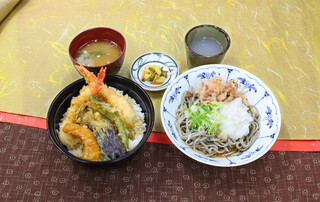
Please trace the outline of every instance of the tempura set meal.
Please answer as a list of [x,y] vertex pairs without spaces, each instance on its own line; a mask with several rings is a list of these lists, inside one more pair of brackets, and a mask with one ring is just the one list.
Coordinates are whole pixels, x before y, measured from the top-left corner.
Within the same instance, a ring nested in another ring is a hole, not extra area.
[[204,80],[201,86],[197,89],[185,92],[182,97],[182,101],[180,106],[176,113],[176,118],[175,125],[183,141],[194,150],[206,156],[227,156],[236,155],[248,149],[259,136],[259,129],[260,125],[259,121],[260,117],[257,110],[254,106],[249,105],[244,92],[238,92],[239,85],[236,81],[232,79],[226,82],[220,77],[215,76],[210,79]]
[[59,127],[59,138],[62,144],[68,148],[69,152],[78,157],[86,160],[95,161],[103,161],[118,158],[136,147],[142,138],[143,134],[146,129],[146,125],[144,122],[144,115],[140,106],[136,101],[128,96],[123,94],[123,92],[108,86],[104,83],[105,71],[102,67],[97,77],[81,65],[76,67],[80,73],[84,76],[87,84],[80,90],[79,95],[71,100],[70,106],[65,114]]
[[[124,37],[113,29],[98,28],[94,32],[90,29],[80,34],[71,43],[69,49],[70,55],[73,61],[80,65],[76,65],[77,70],[83,75],[86,83],[79,92],[78,96],[72,98],[70,105],[59,124],[58,136],[60,141],[70,153],[79,158],[90,161],[107,161],[119,158],[137,147],[143,138],[149,136],[150,132],[146,133],[146,127],[151,130],[154,120],[145,119],[145,115],[140,106],[135,100],[118,89],[108,86],[104,83],[106,68],[101,68],[97,76],[89,71],[90,69],[96,73],[96,67],[109,65],[110,69],[121,67],[126,47]],[[181,94],[181,102],[176,111],[169,112],[171,120],[163,124],[166,130],[167,123],[172,135],[176,138],[175,131],[186,144],[201,156],[218,157],[227,157],[237,155],[250,148],[259,136],[260,126],[260,116],[256,107],[248,103],[245,92],[239,90],[240,85],[236,80],[232,79],[225,81],[219,75],[211,78],[202,80],[199,88],[192,87]],[[209,63],[220,63],[230,44],[230,39],[227,33],[219,27],[208,25],[200,25],[191,29],[186,35],[188,62],[193,67]],[[145,54],[136,60],[131,68],[136,73],[130,76],[134,79],[138,78],[138,84],[143,84],[142,88],[154,90],[163,90],[175,77],[179,72],[179,67],[171,57],[167,61],[163,55],[155,52],[150,54]],[[217,31],[222,35],[214,39],[206,36],[211,28],[215,37]],[[196,28],[197,35],[191,34],[190,40],[187,40],[189,34]],[[175,92],[169,100],[176,99],[176,95],[180,93]],[[172,106],[163,106],[163,113],[167,108]],[[174,72],[168,67],[175,67]],[[77,43],[83,44],[79,49]],[[176,131],[172,128],[173,121]],[[189,85],[188,75],[184,76],[188,81]],[[90,38],[97,35],[97,39]],[[197,65],[192,62],[198,60]],[[150,89],[148,85],[154,85]],[[89,40],[84,44],[84,40]],[[151,106],[153,115],[153,106]]]

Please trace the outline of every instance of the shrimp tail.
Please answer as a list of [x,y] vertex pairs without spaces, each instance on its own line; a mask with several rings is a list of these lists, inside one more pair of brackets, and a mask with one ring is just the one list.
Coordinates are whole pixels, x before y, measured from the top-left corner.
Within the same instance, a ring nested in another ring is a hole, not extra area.
[[87,70],[84,66],[80,64],[75,66],[76,68],[81,74],[84,78],[87,84],[93,84],[91,85],[92,93],[93,95],[97,94],[100,90],[103,85],[105,77],[106,72],[106,68],[104,68],[102,67],[99,72],[97,77],[91,72]]
[[97,78],[99,82],[100,80],[103,84],[103,80],[104,81],[107,68],[107,67],[104,68],[102,67],[99,72]]
[[104,83],[105,76],[106,72],[106,68],[101,68],[99,72],[97,77],[95,79],[96,83],[94,91],[94,94],[97,94],[101,89]]
[[96,80],[96,76],[91,72],[87,70],[84,66],[80,64],[81,65],[75,65],[76,68],[79,72],[84,78],[85,79],[87,84],[91,83],[91,82]]

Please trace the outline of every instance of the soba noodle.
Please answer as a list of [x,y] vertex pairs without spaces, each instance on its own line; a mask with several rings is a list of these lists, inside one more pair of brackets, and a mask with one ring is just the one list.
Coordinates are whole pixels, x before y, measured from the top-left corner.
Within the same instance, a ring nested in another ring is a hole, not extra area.
[[253,121],[250,123],[249,130],[249,134],[243,137],[236,140],[229,138],[227,140],[223,140],[219,138],[215,135],[209,135],[205,129],[196,130],[193,128],[187,126],[188,119],[185,114],[185,109],[190,108],[192,104],[197,100],[196,96],[186,96],[188,92],[184,92],[182,101],[180,106],[176,113],[176,118],[175,125],[178,131],[180,136],[185,143],[194,150],[206,156],[230,156],[236,155],[248,149],[254,142],[258,138],[259,134],[260,122],[259,124],[260,116],[255,106],[248,105],[249,111],[248,109],[249,114],[253,117]]

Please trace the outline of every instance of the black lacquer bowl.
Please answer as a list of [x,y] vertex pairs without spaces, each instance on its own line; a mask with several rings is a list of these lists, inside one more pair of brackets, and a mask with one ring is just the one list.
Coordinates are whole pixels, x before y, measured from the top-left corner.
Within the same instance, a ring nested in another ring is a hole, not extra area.
[[106,74],[104,82],[109,86],[117,89],[128,95],[136,101],[136,103],[140,105],[145,116],[146,130],[141,141],[133,150],[118,158],[112,160],[104,161],[90,161],[79,158],[71,154],[68,150],[60,141],[58,136],[59,126],[64,114],[67,110],[70,105],[71,99],[79,94],[80,89],[86,84],[84,79],[80,79],[72,83],[66,87],[60,92],[58,94],[53,101],[48,111],[47,118],[47,127],[48,133],[53,142],[60,151],[72,159],[86,164],[99,165],[111,164],[125,159],[133,154],[145,143],[149,136],[152,131],[154,122],[154,110],[152,102],[148,94],[137,84],[131,80],[127,78],[118,75]]

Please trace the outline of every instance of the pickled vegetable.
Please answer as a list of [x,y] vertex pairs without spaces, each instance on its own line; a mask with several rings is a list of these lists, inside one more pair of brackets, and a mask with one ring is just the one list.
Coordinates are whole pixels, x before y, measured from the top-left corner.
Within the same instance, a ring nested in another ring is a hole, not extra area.
[[144,68],[143,73],[141,80],[144,81],[150,81],[152,85],[153,84],[158,85],[162,84],[165,80],[167,76],[167,71],[164,71],[163,68],[158,65],[149,65]]

